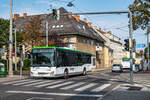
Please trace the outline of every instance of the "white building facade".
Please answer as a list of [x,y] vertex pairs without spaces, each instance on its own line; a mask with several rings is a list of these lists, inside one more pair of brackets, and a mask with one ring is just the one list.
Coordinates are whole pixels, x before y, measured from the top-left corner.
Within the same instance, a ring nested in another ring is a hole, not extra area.
[[123,50],[124,48],[121,42],[120,43],[120,38],[110,33],[106,33],[104,34],[108,39],[109,37],[110,43],[109,41],[109,46],[112,50],[113,48],[113,63],[116,64],[121,64],[121,60],[122,62],[121,58],[125,56],[123,55],[125,55]]

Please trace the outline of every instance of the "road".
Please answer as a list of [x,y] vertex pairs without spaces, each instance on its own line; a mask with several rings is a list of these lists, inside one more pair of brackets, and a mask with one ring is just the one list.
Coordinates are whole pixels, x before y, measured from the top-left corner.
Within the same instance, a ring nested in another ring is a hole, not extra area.
[[[73,76],[68,79],[58,78],[54,79],[41,79],[43,78],[36,79],[28,78],[30,79],[19,80],[1,83],[0,84],[0,100],[149,100],[150,96],[149,94],[150,92],[146,89],[140,86],[129,86],[131,85],[125,82],[121,81],[120,81],[116,78],[121,75],[121,73],[116,73],[107,72],[103,73],[93,73],[86,76],[80,76],[82,75],[74,76]],[[128,73],[124,73],[122,74],[127,74]],[[146,91],[143,90],[145,89]]]

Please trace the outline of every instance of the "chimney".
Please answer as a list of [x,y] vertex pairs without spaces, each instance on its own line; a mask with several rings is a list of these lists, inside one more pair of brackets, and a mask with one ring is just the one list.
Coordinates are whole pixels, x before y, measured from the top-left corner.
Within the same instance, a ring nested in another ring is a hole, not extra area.
[[16,22],[17,18],[18,20],[19,14],[14,14],[14,19]]
[[91,22],[89,22],[87,23],[88,27],[91,27]]
[[78,15],[76,14],[75,13],[74,17],[78,23],[79,21],[80,23],[80,19]]
[[101,34],[105,34],[107,32],[104,32],[100,27],[98,30]]
[[106,33],[110,34],[113,32],[109,31]]
[[85,23],[87,23],[87,19],[85,17],[83,21]]
[[72,14],[70,13],[69,12],[68,16],[71,20],[72,18]]
[[25,19],[27,17],[27,13],[24,13],[23,16]]

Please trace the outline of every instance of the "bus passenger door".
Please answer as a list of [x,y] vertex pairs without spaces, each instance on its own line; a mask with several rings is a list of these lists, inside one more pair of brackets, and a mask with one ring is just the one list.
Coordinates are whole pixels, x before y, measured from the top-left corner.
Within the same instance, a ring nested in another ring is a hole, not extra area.
[[91,66],[92,68],[96,68],[96,58],[97,57],[93,56],[91,58]]

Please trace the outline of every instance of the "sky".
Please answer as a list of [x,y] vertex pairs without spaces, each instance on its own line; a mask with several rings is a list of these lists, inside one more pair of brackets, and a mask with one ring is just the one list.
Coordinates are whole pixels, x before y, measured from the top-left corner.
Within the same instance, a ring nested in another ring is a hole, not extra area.
[[[96,12],[115,11],[126,11],[128,10],[128,6],[133,3],[134,0],[13,0],[13,13],[17,13],[21,15],[22,17],[23,13],[27,13],[29,15],[45,14],[50,13],[52,8],[56,8],[57,9],[61,7],[63,7],[68,11],[73,13],[82,12]],[[92,22],[92,25],[98,27],[96,28],[100,28],[105,31],[112,31],[113,34],[120,38],[122,43],[125,41],[123,40],[129,37],[128,21],[129,21],[127,14],[122,14],[118,15],[114,14],[115,15],[81,15],[80,17],[81,19],[86,18],[88,22]],[[10,0],[0,0],[0,18],[2,18],[9,19],[10,7]],[[139,30],[133,32],[133,38],[135,38],[137,44],[142,43],[146,43],[146,38],[145,31],[139,29]],[[71,1],[73,1],[74,6],[72,7],[67,7],[67,3]]]

